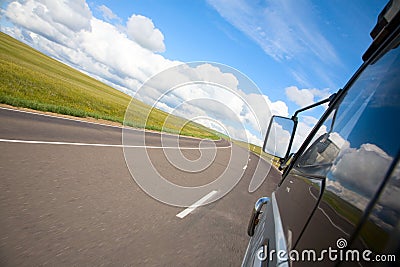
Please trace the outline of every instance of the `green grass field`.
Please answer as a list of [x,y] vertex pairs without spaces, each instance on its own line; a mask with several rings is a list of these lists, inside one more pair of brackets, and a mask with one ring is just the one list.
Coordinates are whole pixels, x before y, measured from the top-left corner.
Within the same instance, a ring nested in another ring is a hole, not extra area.
[[[203,138],[219,139],[219,134],[199,124],[188,121],[151,107],[131,97],[41,53],[5,34],[0,31],[0,103],[39,110],[80,117],[89,117],[123,123],[130,126]],[[129,116],[129,120],[124,122],[125,111],[132,98],[135,116]]]

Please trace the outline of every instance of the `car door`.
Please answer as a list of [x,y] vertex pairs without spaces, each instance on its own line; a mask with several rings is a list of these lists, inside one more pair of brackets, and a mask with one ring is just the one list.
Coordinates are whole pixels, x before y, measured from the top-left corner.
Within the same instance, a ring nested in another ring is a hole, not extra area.
[[[352,245],[355,232],[363,221],[364,215],[373,204],[389,170],[396,161],[400,148],[400,126],[398,118],[400,111],[400,37],[396,37],[387,48],[368,63],[366,67],[348,88],[339,103],[334,115],[331,129],[325,134],[324,138],[329,151],[322,149],[325,156],[318,152],[312,157],[316,159],[322,159],[323,164],[310,165],[300,157],[295,168],[303,168],[306,173],[314,172],[324,176],[324,187],[317,207],[300,236],[292,248],[301,254],[305,249],[314,253],[307,258],[300,258],[293,260],[293,266],[309,265],[311,260],[315,266],[336,266],[340,261],[344,265],[352,265],[363,266],[361,262],[349,259],[343,254],[345,249]],[[384,236],[377,236],[373,234],[374,226],[370,223],[363,242],[376,243]],[[323,252],[332,251],[329,255]]]

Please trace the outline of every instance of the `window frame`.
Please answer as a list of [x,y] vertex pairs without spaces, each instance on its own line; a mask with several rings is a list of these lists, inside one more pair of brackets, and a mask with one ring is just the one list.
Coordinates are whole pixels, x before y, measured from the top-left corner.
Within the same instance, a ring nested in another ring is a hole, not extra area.
[[[299,158],[307,149],[320,128],[325,122],[332,114],[332,113],[337,111],[344,98],[349,90],[364,71],[368,66],[374,63],[379,60],[382,56],[388,52],[388,48],[391,44],[393,40],[397,38],[400,34],[400,26],[398,26],[386,40],[374,53],[371,57],[361,65],[350,79],[345,85],[343,89],[339,89],[336,96],[329,104],[328,108],[321,117],[315,125],[294,156],[289,165],[283,172],[281,181],[279,182],[278,187],[281,186],[284,181],[297,163]],[[337,114],[333,114],[335,116]]]

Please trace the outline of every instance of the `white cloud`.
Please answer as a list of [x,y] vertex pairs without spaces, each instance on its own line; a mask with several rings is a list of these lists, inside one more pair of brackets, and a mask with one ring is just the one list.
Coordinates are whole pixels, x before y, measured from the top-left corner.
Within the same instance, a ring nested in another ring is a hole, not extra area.
[[47,38],[48,39],[61,44],[67,44],[70,46],[75,45],[69,40],[76,34],[82,31],[90,30],[90,22],[92,15],[88,6],[84,1],[80,1],[78,0],[68,3],[53,1],[40,1],[29,0],[21,2],[15,1],[9,4],[6,9],[5,14],[8,19],[15,24]]
[[285,102],[279,100],[275,102],[272,102],[269,98],[268,96],[264,95],[263,96],[267,104],[269,105],[272,115],[276,115],[285,117],[289,116],[288,107]]
[[[165,58],[145,48],[140,44],[128,38],[123,29],[93,17],[87,4],[83,1],[41,1],[43,0],[12,1],[5,9],[5,16],[16,26],[5,29],[9,34],[58,59],[126,93],[133,94],[143,82],[153,75],[164,69],[180,63]],[[113,14],[110,9],[109,15]]]
[[[393,158],[376,145],[367,143],[361,145],[359,149],[351,148],[349,143],[342,138],[335,132],[329,136],[338,146],[342,145],[340,154],[334,163],[331,170],[334,180],[331,179],[327,180],[327,188],[333,191],[344,199],[351,202],[357,207],[362,210],[366,207],[370,198],[375,192],[381,182],[382,176],[386,173]],[[384,208],[399,209],[398,196],[399,188],[394,186],[390,186],[387,191],[382,197],[380,203],[386,207]]]
[[290,86],[285,89],[285,93],[289,100],[290,100],[298,105],[298,106],[303,107],[312,104],[314,101],[314,96],[310,90],[306,89],[299,89],[295,86]]
[[76,0],[64,1],[60,2],[52,0],[42,0],[46,10],[44,14],[39,14],[50,19],[50,21],[56,24],[58,23],[64,25],[74,32],[78,32],[82,30],[90,30],[90,19],[92,16],[91,12],[85,0]]
[[168,67],[172,66],[176,63],[166,59],[160,55],[155,54],[148,50],[143,48],[135,42],[127,38],[125,34],[119,31],[115,26],[100,20],[93,18],[92,21],[92,31],[88,32],[84,32],[79,36],[80,48],[96,61],[106,65],[111,68],[112,73],[118,72],[118,75],[124,77],[124,76],[133,77],[138,81],[143,82],[151,76]]
[[297,104],[298,106],[303,107],[307,106],[314,103],[315,102],[321,100],[330,96],[329,89],[325,89],[321,90],[317,89],[300,89],[296,86],[292,86],[285,88],[285,93],[288,99]]
[[[160,101],[168,106],[158,105],[164,110],[170,112],[173,108],[173,114],[190,119],[201,117],[208,118],[212,121],[219,121],[228,131],[228,133],[232,138],[251,142],[261,146],[271,115],[271,108],[275,114],[286,116],[288,115],[288,107],[281,101],[271,102],[267,96],[261,94],[254,84],[246,84],[243,80],[247,79],[244,75],[224,65],[198,62],[192,64],[180,65],[159,74],[151,79],[139,90],[137,95],[135,96],[151,105],[156,102]],[[206,121],[206,126],[211,127],[216,130],[220,130],[220,127]],[[246,90],[241,89],[244,82]]]
[[384,151],[376,145],[366,143],[368,144],[362,144],[359,149],[350,148],[341,150],[340,154],[332,168],[332,172],[336,179],[342,184],[346,183],[356,187],[358,192],[362,192],[362,195],[369,196],[374,193],[374,191],[381,180],[382,174],[386,172],[392,160],[392,158]]
[[[164,110],[172,113],[173,114],[192,120],[201,117],[207,118],[211,121],[219,121],[228,130],[228,135],[235,139],[243,140],[245,141],[250,140],[255,141],[259,144],[260,137],[256,138],[255,135],[245,131],[245,128],[252,128],[256,131],[260,132],[259,119],[259,114],[255,110],[254,103],[249,103],[249,97],[234,87],[222,87],[215,84],[205,84],[189,83],[183,86],[175,88],[171,91],[166,90],[174,86],[167,82],[164,84],[170,84],[170,87],[147,88],[142,88],[143,92],[139,91],[139,98],[145,99],[148,104],[152,104],[158,97],[160,102],[167,104],[167,107],[160,107]],[[216,130],[220,130],[221,127],[207,121],[204,125]],[[213,80],[211,76],[213,71],[201,78],[211,82]],[[167,75],[175,78],[179,75]],[[263,109],[267,109],[264,101]],[[259,94],[257,99],[262,99]],[[230,82],[225,80],[225,84]],[[159,85],[159,82],[154,83]],[[204,119],[199,122],[204,122]]]
[[132,15],[128,20],[126,27],[126,30],[129,37],[145,48],[155,52],[165,52],[164,37],[160,30],[155,27],[151,19],[141,15]]
[[104,5],[102,5],[98,7],[98,9],[102,14],[103,18],[108,21],[115,20],[116,20],[120,21],[121,19],[110,9],[106,6]]

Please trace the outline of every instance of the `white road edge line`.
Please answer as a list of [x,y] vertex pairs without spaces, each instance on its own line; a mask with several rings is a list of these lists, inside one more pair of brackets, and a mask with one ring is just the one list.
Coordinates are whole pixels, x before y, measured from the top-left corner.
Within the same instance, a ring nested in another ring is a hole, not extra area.
[[[126,130],[136,131],[143,132],[153,133],[157,133],[161,135],[178,136],[180,135],[178,135],[170,133],[163,132],[151,131],[144,129],[135,128],[128,126],[118,126],[106,124],[95,122],[80,120],[76,118],[72,118],[59,116],[48,114],[38,113],[24,110],[14,109],[4,107],[0,107],[0,109],[17,112],[35,115],[53,118],[60,119],[77,122],[90,124],[102,126],[107,127],[116,128]],[[203,140],[208,140],[206,139],[198,138],[196,137],[182,136],[180,137],[187,138]],[[215,140],[217,141],[221,140],[222,138],[219,139],[219,140]]]
[[[122,126],[117,126],[113,125],[105,124],[94,122],[82,120],[80,120],[77,118],[71,118],[59,116],[54,116],[56,115],[38,113],[24,110],[13,109],[4,107],[0,107],[0,109],[17,112],[35,115],[53,118],[65,120],[78,122],[91,124],[103,126],[108,127],[124,129],[123,128]],[[143,131],[140,129],[133,129],[132,127],[132,130]]]
[[130,145],[105,144],[89,143],[84,143],[64,142],[42,141],[21,140],[7,139],[0,139],[0,142],[15,143],[36,144],[62,145],[83,146],[107,147],[133,148],[154,148],[171,149],[192,150],[206,149],[225,148],[230,148],[230,146],[220,147],[172,147],[152,146]]
[[196,208],[200,206],[210,198],[218,192],[219,191],[214,190],[212,191],[200,199],[189,207],[184,210],[176,215],[176,217],[183,219],[185,217],[190,213],[196,209]]

